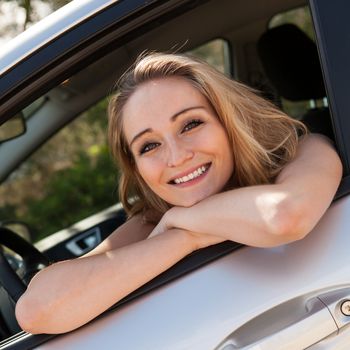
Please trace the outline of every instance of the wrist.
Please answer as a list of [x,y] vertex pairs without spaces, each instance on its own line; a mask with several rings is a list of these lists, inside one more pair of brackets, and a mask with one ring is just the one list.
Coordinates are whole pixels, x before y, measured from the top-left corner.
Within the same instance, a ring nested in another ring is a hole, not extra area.
[[174,207],[171,208],[164,214],[165,218],[166,225],[169,229],[173,228],[177,228],[182,229],[181,224],[181,213],[183,210],[183,208],[174,206]]
[[193,235],[188,231],[180,229],[174,228],[175,229],[170,229],[167,233],[173,236],[184,248],[186,252],[186,254],[189,254],[198,249],[198,244],[197,240],[194,235]]

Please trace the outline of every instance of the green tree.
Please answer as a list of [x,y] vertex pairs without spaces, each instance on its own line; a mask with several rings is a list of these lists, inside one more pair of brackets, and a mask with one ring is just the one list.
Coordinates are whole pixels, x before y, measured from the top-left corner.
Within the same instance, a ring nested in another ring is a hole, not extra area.
[[90,215],[100,211],[111,205],[116,203],[117,195],[115,190],[117,182],[117,173],[111,161],[107,147],[100,149],[98,156],[93,159],[89,157],[86,153],[80,153],[78,158],[74,163],[72,167],[58,171],[52,174],[46,185],[46,190],[42,198],[28,198],[25,204],[27,209],[22,218],[29,226],[35,228],[34,240],[40,239],[49,234],[69,226],[74,223]]
[[106,115],[107,99],[103,99],[64,128],[28,159],[0,188],[0,220],[18,220],[26,222],[33,230],[34,240],[38,240],[52,233],[69,226],[116,203],[118,199],[116,188],[118,181],[118,171],[111,159],[106,140],[107,119]]

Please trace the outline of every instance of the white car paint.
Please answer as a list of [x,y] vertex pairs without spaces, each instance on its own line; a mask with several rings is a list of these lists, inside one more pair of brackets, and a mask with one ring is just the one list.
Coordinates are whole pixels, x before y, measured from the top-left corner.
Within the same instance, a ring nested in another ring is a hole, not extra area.
[[[110,312],[73,333],[61,336],[37,348],[41,350],[72,349],[78,350],[87,348],[120,349],[178,350],[182,349],[201,350],[213,349],[233,332],[251,320],[269,310],[285,302],[298,297],[305,302],[323,294],[345,288],[350,288],[350,219],[348,214],[350,210],[350,198],[346,197],[335,202],[312,232],[303,240],[275,248],[268,249],[245,247],[197,270],[139,299],[121,307],[116,311]],[[290,342],[271,349],[301,349],[300,345],[312,330],[305,329],[298,337],[291,337]],[[350,332],[343,331],[336,338],[336,344],[350,344]],[[324,326],[321,322],[316,328],[320,339],[328,335]],[[289,312],[284,312],[277,316],[281,323],[290,316]],[[268,331],[270,319],[266,319],[266,336],[274,333],[276,329]],[[251,329],[252,334],[264,332],[264,330]],[[240,349],[250,344],[242,344],[231,349]],[[331,349],[346,349],[340,345]],[[321,344],[313,349],[323,349]],[[256,345],[255,349],[263,349]],[[348,316],[346,323],[350,321]]]

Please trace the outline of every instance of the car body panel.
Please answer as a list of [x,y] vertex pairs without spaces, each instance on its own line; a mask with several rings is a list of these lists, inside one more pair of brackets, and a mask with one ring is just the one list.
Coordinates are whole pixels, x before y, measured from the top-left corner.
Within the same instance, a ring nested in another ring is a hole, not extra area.
[[[333,116],[333,121],[334,129],[338,136],[337,141],[338,149],[343,161],[344,169],[344,173],[348,175],[350,168],[350,162],[349,158],[350,154],[350,143],[348,135],[350,127],[350,118],[349,91],[348,84],[350,77],[350,69],[349,65],[350,55],[350,46],[348,36],[349,31],[348,10],[347,8],[349,4],[341,0],[337,0],[331,3],[324,0],[311,0],[310,4],[313,15],[315,26],[315,30],[319,39],[318,44],[327,92]],[[336,18],[336,21],[330,20]],[[342,7],[343,11],[339,11]]]
[[22,33],[17,36],[8,43],[0,53],[0,75],[10,69],[22,60],[32,54],[40,48],[72,28],[77,24],[88,18],[92,15],[108,6],[110,4],[115,2],[115,0],[80,0],[78,1],[72,1],[65,6],[59,9]]
[[[77,349],[95,348],[103,344],[103,348],[170,350],[185,349],[198,350],[213,349],[234,331],[254,318],[279,305],[295,298],[305,296],[306,301],[323,294],[350,286],[350,255],[348,249],[350,245],[350,219],[348,215],[350,208],[350,198],[346,197],[335,202],[312,232],[303,240],[279,247],[267,249],[246,247],[203,267],[128,304],[124,305],[70,334],[58,336],[54,341],[41,345],[38,349]],[[294,341],[299,341],[292,337],[284,349],[296,349]],[[345,332],[338,337],[345,337],[350,343],[350,335]],[[329,334],[322,334],[322,323],[320,329],[320,340]],[[281,319],[289,316],[285,314],[280,314]],[[160,332],[162,336],[149,336]],[[132,336],[129,329],[133,329]]]

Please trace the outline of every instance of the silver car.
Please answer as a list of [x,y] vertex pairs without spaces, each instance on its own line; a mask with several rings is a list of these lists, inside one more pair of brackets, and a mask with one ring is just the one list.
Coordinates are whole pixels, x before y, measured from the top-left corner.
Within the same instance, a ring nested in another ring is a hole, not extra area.
[[[159,350],[310,349],[314,350],[350,348],[350,212],[350,182],[349,178],[350,136],[350,41],[349,2],[342,0],[271,0],[267,1],[249,0],[75,0],[36,24],[0,49],[0,243],[3,247],[0,257],[0,349],[142,349]],[[180,51],[201,57],[226,74],[259,90],[295,118],[303,120],[313,132],[322,133],[334,141],[344,166],[344,177],[333,203],[313,231],[303,240],[275,248],[252,248],[228,241],[195,252],[115,305],[92,322],[70,333],[61,335],[32,335],[21,331],[14,316],[15,303],[34,274],[50,262],[79,257],[93,248],[126,220],[115,191],[118,170],[109,158],[105,137],[106,117],[105,109],[116,80],[143,50]]]

